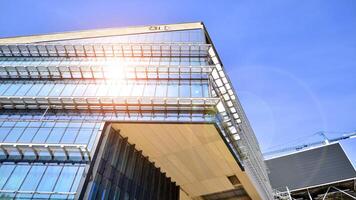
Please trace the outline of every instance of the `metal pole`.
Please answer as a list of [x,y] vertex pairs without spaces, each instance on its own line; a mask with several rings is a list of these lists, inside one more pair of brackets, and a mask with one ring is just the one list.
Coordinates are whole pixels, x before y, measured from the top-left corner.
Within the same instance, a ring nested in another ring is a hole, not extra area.
[[310,200],[312,200],[311,194],[310,193],[308,188],[307,190],[308,196]]
[[47,106],[46,110],[45,111],[42,116],[41,115],[40,121],[42,121],[48,111],[50,107],[51,106]]
[[322,200],[325,200],[326,197],[330,189],[330,188],[329,186]]
[[348,196],[354,199],[356,199],[356,197],[353,196],[349,194],[344,191],[337,188],[333,186],[332,185],[333,188]]
[[289,188],[286,186],[286,187],[288,194],[290,200],[294,200],[293,199],[290,192]]

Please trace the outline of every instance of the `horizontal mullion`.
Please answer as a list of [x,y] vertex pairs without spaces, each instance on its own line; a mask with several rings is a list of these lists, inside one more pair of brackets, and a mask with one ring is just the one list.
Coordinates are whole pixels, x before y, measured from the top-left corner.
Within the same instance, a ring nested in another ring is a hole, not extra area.
[[137,66],[139,67],[131,66],[126,66],[121,70],[103,67],[85,66],[78,66],[72,67],[58,66],[54,67],[50,66],[0,66],[0,78],[30,78],[39,79],[43,78],[56,79],[71,79],[75,78],[84,79],[106,79],[115,78],[115,75],[123,79],[207,79],[212,70],[212,66],[189,66],[176,67],[169,66],[149,67]]
[[86,144],[65,144],[33,143],[0,143],[0,152],[2,152],[0,158],[0,162],[51,162],[78,163],[86,163],[91,160],[90,153]]
[[215,106],[219,100],[218,98],[158,98],[135,98],[129,97],[125,98],[109,97],[100,98],[70,97],[0,97],[0,108],[5,109],[46,109],[48,108],[53,109],[74,110],[78,109],[91,110],[111,110],[129,112],[206,112],[212,112],[215,110]]
[[184,56],[191,57],[200,57],[208,55],[208,51],[211,46],[210,44],[173,44],[175,43],[169,44],[50,44],[42,43],[40,44],[18,44],[0,45],[0,57],[146,57],[166,57],[175,56],[180,57]]

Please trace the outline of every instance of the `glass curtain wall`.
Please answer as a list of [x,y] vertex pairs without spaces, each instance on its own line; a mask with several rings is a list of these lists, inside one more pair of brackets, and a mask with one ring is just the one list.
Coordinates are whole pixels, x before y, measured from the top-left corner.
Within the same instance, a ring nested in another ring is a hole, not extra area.
[[[36,102],[38,98],[46,98],[55,99],[61,102],[64,97],[72,98],[76,97],[89,98],[111,98],[115,97],[130,98],[140,98],[148,101],[152,99],[202,99],[211,98],[210,89],[208,78],[210,72],[209,59],[206,55],[200,56],[164,54],[158,56],[150,56],[110,58],[80,57],[71,56],[67,57],[52,56],[48,57],[33,56],[21,57],[0,57],[0,142],[4,147],[0,152],[0,198],[11,199],[74,199],[80,192],[79,186],[85,175],[85,170],[92,161],[84,160],[81,156],[73,157],[67,155],[67,151],[75,145],[80,145],[88,151],[92,157],[106,121],[180,121],[184,122],[201,121],[215,121],[215,115],[204,111],[194,111],[194,105],[188,104],[179,105],[179,107],[191,107],[191,111],[172,112],[164,111],[165,103],[160,105],[163,109],[154,110],[153,106],[149,112],[130,111],[130,107],[124,112],[115,109],[97,110],[56,109],[49,103],[45,107],[23,110],[16,101],[20,98]],[[113,43],[126,43],[130,45],[141,43],[148,45],[153,44],[177,45],[178,43],[199,45],[205,43],[205,38],[203,30],[194,30],[109,37],[50,42],[45,44],[86,44],[105,43],[109,46]],[[64,159],[57,159],[56,154],[65,154]],[[51,149],[47,145],[62,145]],[[36,154],[29,159],[29,153]],[[14,106],[7,107],[10,103]],[[22,146],[17,148],[13,145]],[[50,155],[43,156],[42,153]]]

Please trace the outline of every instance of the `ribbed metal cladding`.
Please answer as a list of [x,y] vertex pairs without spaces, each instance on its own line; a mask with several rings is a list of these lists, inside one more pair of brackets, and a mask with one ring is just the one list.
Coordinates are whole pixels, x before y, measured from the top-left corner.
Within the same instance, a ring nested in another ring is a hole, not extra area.
[[128,139],[121,136],[118,131],[111,128],[110,129],[107,135],[102,141],[97,159],[93,165],[98,166],[93,168],[91,179],[87,185],[86,183],[83,189],[83,197],[87,199],[120,199],[165,200],[178,200],[180,188],[158,168],[143,155],[142,152],[135,149],[135,145],[128,143]]
[[351,163],[348,159],[340,144],[336,143],[336,144],[329,145],[293,154],[266,160],[266,163],[270,171],[269,176],[273,188],[281,191],[285,191],[287,186],[290,191],[297,190],[313,186],[328,184],[334,182],[338,182],[356,177],[356,173]]

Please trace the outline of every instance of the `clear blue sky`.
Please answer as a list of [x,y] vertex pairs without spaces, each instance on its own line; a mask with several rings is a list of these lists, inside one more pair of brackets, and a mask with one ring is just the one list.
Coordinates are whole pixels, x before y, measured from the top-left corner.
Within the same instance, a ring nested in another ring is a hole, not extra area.
[[[198,21],[204,21],[233,83],[263,149],[312,134],[318,131],[348,132],[356,130],[356,0],[275,0],[271,1],[237,0],[226,1],[188,0],[136,1],[102,0],[98,1],[70,0],[53,1],[45,0],[0,0],[0,37],[14,36],[99,28]],[[343,142],[344,147],[350,154],[352,161],[356,161],[356,139]],[[341,136],[333,133],[329,137]]]

